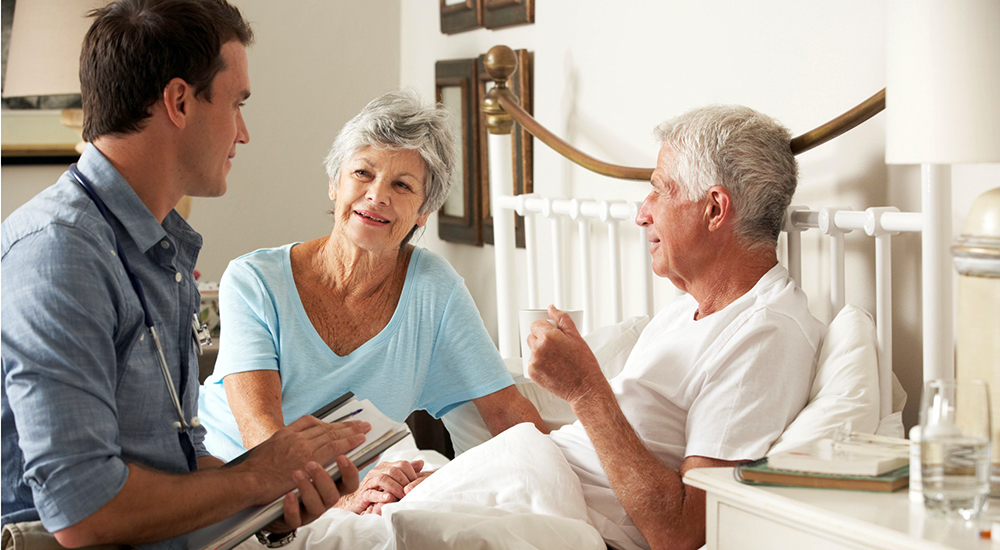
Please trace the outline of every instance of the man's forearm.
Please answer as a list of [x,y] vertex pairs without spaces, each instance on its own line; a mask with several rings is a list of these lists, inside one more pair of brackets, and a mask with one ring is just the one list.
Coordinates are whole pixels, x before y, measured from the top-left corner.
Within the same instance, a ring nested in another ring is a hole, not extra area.
[[202,471],[219,468],[225,465],[225,462],[218,458],[214,456],[208,455],[199,457],[197,459],[199,471]]
[[686,503],[686,491],[679,472],[671,469],[658,460],[644,444],[622,412],[610,387],[604,385],[593,389],[573,403],[573,410],[585,428],[616,496],[626,512],[652,548],[693,548],[701,544],[704,537],[703,514],[692,514]]
[[129,475],[124,486],[114,498],[93,514],[73,526],[56,532],[55,536],[62,546],[71,547],[108,543],[125,544],[138,544],[171,538],[215,523],[250,505],[262,503],[261,489],[255,476],[244,470],[211,468],[191,474],[167,474],[129,463]]

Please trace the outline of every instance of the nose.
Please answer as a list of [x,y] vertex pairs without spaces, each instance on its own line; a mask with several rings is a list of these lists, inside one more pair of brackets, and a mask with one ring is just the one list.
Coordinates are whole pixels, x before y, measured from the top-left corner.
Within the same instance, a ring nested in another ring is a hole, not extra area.
[[649,214],[650,202],[652,196],[651,192],[645,199],[638,210],[635,222],[637,225],[645,227],[651,223],[651,218]]
[[371,202],[377,204],[387,204],[389,196],[389,183],[381,178],[375,178],[368,186],[366,192],[366,199]]
[[237,132],[236,141],[237,143],[246,144],[249,142],[250,138],[249,132],[242,115],[242,111],[238,111],[237,118]]

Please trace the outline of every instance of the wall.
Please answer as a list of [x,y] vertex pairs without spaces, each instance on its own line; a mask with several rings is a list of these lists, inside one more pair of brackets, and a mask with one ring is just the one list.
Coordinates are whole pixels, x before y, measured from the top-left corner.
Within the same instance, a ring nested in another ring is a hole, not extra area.
[[[741,103],[775,116],[797,135],[831,119],[885,86],[885,3],[862,0],[838,2],[638,1],[614,3],[599,0],[537,1],[535,25],[493,31],[482,29],[451,36],[440,34],[437,2],[402,2],[400,83],[433,98],[435,60],[475,57],[497,44],[529,49],[535,54],[535,118],[577,147],[609,162],[653,167],[657,146],[650,132],[657,123],[693,107],[710,103]],[[884,163],[884,115],[880,115],[849,134],[799,157],[801,181],[794,203],[813,207],[838,204],[856,208],[890,204],[909,211],[920,211],[919,169],[912,167],[887,167]],[[910,395],[905,417],[907,427],[915,422],[921,382],[919,295],[919,237],[904,235],[894,238],[895,338],[894,369]],[[550,195],[642,200],[649,184],[606,180],[571,165],[540,144],[535,145],[535,190]],[[493,335],[496,315],[492,247],[476,248],[439,241],[434,218],[420,243],[446,256],[464,277]],[[953,177],[955,226],[959,227],[975,195],[1000,183],[1000,166],[955,167]],[[821,270],[805,271],[803,283],[820,318],[829,321],[828,288]],[[848,271],[874,274],[872,244],[848,240]],[[846,299],[874,312],[873,284],[865,283],[849,286]],[[804,239],[805,254],[825,268],[826,246],[820,239]],[[670,290],[657,288],[657,304],[669,299]]]
[[[637,1],[613,3],[596,0],[552,0],[536,2],[536,24],[497,31],[479,30],[448,36],[440,34],[437,1],[368,0],[361,2],[234,0],[254,24],[258,43],[248,51],[253,94],[245,110],[252,141],[238,150],[225,199],[195,200],[190,222],[206,237],[199,268],[207,279],[218,279],[230,259],[256,248],[312,238],[328,232],[326,181],[320,162],[339,128],[370,99],[401,84],[418,90],[426,99],[434,96],[434,61],[477,56],[499,43],[535,51],[535,117],[577,146],[606,161],[652,167],[657,147],[650,132],[658,122],[696,106],[712,102],[745,104],[778,117],[797,134],[813,128],[851,107],[884,86],[884,2],[853,0],[839,2]],[[794,203],[812,206],[840,204],[856,208],[888,204],[910,211],[920,210],[919,169],[884,166],[884,114],[845,136],[800,156],[801,184]],[[896,291],[894,369],[909,392],[906,425],[914,424],[920,384],[919,238],[904,235],[894,238],[894,287]],[[535,180],[538,191],[553,195],[642,200],[647,184],[604,180],[568,163],[536,143]],[[492,251],[439,241],[435,215],[418,243],[445,255],[464,277],[494,336],[496,311]],[[2,217],[55,180],[63,167],[2,167]],[[1000,165],[955,167],[953,209],[957,229],[976,195],[1000,183]],[[824,276],[806,271],[804,284],[820,317],[829,320]],[[848,268],[855,272],[873,272],[871,246],[848,240]],[[874,311],[873,288],[865,284],[848,287],[848,300]],[[806,254],[824,266],[826,250],[821,240],[805,240]],[[670,299],[669,287],[657,287],[657,303]]]
[[[363,2],[332,2],[325,0],[298,0],[294,3],[269,0],[233,0],[253,26],[257,41],[248,51],[252,95],[243,111],[251,136],[250,144],[239,146],[228,180],[228,192],[223,199],[194,199],[189,221],[206,239],[198,265],[204,280],[219,280],[229,260],[257,248],[311,239],[329,232],[327,178],[321,162],[341,126],[373,98],[399,86],[399,0],[367,0]],[[52,183],[66,168],[61,166],[3,166],[2,217]]]

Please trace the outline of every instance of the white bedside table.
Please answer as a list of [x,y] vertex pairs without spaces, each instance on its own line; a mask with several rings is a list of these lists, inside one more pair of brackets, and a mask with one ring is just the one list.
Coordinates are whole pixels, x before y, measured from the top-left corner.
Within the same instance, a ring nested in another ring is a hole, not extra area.
[[1000,544],[994,546],[989,539],[980,539],[979,524],[987,528],[991,522],[1000,520],[1000,507],[993,502],[994,509],[986,511],[979,523],[950,520],[926,515],[922,503],[910,503],[906,490],[890,493],[880,493],[822,489],[756,486],[739,483],[734,479],[733,468],[707,468],[689,471],[683,480],[685,484],[705,490],[707,494],[706,543],[707,550],[797,548],[819,549],[836,548],[961,549],[1000,550]]

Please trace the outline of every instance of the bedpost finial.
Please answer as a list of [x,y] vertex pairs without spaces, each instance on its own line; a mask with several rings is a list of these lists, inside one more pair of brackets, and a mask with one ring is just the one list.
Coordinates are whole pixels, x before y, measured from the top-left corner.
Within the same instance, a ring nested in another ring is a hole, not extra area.
[[[496,86],[488,91],[482,102],[481,108],[485,118],[488,132],[492,134],[510,134],[513,127],[514,120],[509,113],[505,111],[499,101],[499,96],[507,89]],[[510,99],[517,99],[508,97]]]
[[484,65],[487,72],[494,81],[497,86],[502,86],[506,87],[506,82],[516,71],[518,67],[517,57],[514,51],[506,45],[498,45],[491,48],[484,57]]
[[481,108],[484,113],[488,132],[492,134],[509,134],[513,127],[513,118],[503,108],[498,98],[505,93],[508,100],[517,101],[516,97],[511,94],[507,85],[507,79],[517,71],[517,58],[513,50],[506,46],[498,45],[489,50],[484,59],[484,65],[487,72],[494,81],[494,85],[487,93],[482,102]]

